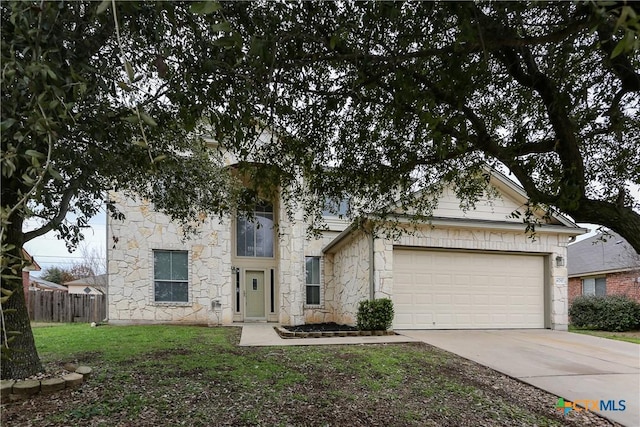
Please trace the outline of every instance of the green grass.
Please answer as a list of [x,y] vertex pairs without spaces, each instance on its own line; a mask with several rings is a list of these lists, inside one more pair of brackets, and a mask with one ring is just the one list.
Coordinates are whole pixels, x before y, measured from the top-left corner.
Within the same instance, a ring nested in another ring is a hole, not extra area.
[[548,408],[527,407],[528,395],[519,396],[490,386],[496,373],[453,355],[423,344],[274,347],[252,348],[238,347],[240,329],[231,327],[212,328],[185,326],[101,326],[93,329],[84,323],[33,328],[40,357],[50,367],[62,366],[66,361],[90,365],[95,371],[79,395],[65,395],[56,399],[43,396],[28,410],[10,407],[4,411],[2,423],[31,424],[37,419],[41,425],[131,425],[144,418],[149,425],[211,425],[221,419],[228,425],[417,425],[561,425],[567,421],[554,410],[556,398],[550,395]]
[[616,340],[628,342],[638,344],[640,344],[640,330],[624,332],[614,332],[594,330],[577,328],[573,326],[569,326],[569,331],[571,332],[596,336]]

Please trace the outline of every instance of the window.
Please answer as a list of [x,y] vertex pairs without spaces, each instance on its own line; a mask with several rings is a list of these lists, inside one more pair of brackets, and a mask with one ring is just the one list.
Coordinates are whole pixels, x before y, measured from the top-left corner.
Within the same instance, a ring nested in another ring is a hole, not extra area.
[[188,251],[174,251],[154,250],[154,298],[156,302],[188,302]]
[[346,216],[348,210],[349,204],[347,199],[336,200],[326,197],[324,205],[322,215],[326,217],[328,216],[332,217],[339,216]]
[[305,257],[306,267],[306,305],[320,305],[320,257]]
[[257,206],[255,211],[253,221],[240,215],[237,219],[236,238],[237,256],[250,257],[274,257],[274,220],[273,206],[265,203]]
[[599,278],[586,278],[582,279],[582,284],[583,288],[582,290],[583,295],[591,295],[602,296],[606,295],[606,277],[601,277]]

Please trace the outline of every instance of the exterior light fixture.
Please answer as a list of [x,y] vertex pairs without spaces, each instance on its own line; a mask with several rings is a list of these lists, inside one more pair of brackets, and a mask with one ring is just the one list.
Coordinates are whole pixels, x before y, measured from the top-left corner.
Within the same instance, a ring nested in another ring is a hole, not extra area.
[[564,267],[565,265],[565,261],[563,257],[561,256],[557,256],[555,259],[557,268],[558,267]]

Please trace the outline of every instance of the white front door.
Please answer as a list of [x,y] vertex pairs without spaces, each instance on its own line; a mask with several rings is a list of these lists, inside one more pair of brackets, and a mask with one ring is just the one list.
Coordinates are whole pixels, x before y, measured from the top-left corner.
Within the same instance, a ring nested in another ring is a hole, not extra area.
[[246,303],[245,317],[248,318],[260,319],[265,318],[265,288],[264,271],[257,271],[247,270],[245,274],[245,305]]

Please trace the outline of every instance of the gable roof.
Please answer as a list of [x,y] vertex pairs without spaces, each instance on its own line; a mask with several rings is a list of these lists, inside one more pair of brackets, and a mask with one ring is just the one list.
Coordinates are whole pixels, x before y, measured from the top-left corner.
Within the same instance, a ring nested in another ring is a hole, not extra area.
[[567,251],[567,264],[569,277],[588,275],[603,274],[636,269],[640,269],[640,257],[626,240],[613,231],[609,231],[610,236],[601,234],[596,235],[578,242],[569,245]]
[[22,251],[23,258],[30,264],[24,268],[23,267],[23,271],[41,271],[41,267],[40,266],[32,256],[23,248]]
[[107,274],[99,274],[101,275],[92,276],[81,278],[71,281],[65,282],[64,285],[69,286],[69,285],[74,286],[92,286],[96,285],[101,286],[107,283]]
[[56,291],[66,292],[68,291],[67,287],[59,284],[42,279],[38,277],[30,277],[30,286],[33,288],[38,288],[43,290]]
[[[521,219],[511,219],[504,216],[504,212],[511,212],[525,203],[528,199],[525,190],[518,184],[502,173],[494,169],[490,169],[491,177],[490,184],[495,187],[506,201],[502,213],[493,213],[493,206],[478,215],[466,215],[459,207],[459,201],[451,204],[451,209],[435,209],[429,223],[434,226],[453,227],[465,228],[466,227],[496,230],[525,231],[526,226]],[[589,230],[580,227],[567,217],[559,213],[552,213],[547,223],[536,224],[536,233],[556,233],[568,236],[577,236],[585,233]],[[358,229],[356,220],[333,240],[322,249],[324,253],[335,251],[346,237]],[[401,222],[410,221],[410,215],[403,214],[395,218]],[[447,193],[444,197],[451,197]],[[444,213],[444,217],[437,215]],[[456,215],[457,211],[461,215]]]

